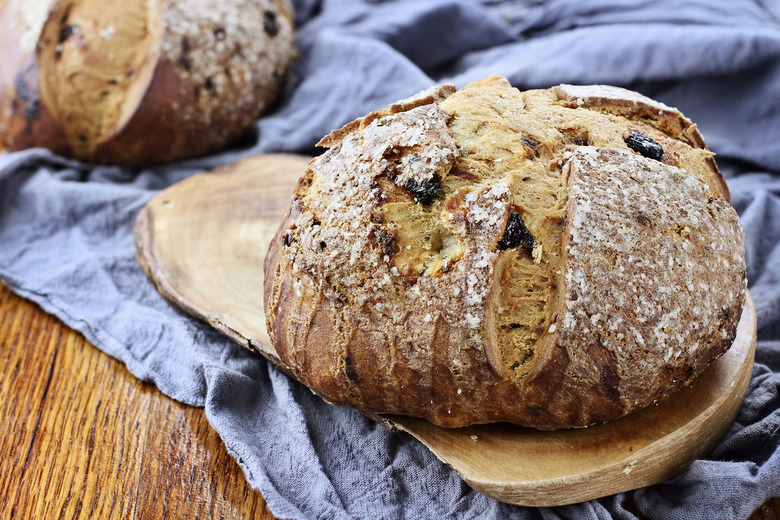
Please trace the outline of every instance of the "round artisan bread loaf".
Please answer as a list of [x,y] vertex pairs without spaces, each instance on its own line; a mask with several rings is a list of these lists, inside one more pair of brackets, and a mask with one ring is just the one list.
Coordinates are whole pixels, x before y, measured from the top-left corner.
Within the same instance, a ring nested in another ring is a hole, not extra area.
[[237,139],[271,103],[283,87],[295,52],[292,12],[288,0],[126,0],[122,2],[104,2],[100,0],[6,0],[0,4],[0,131],[3,146],[10,151],[41,146],[60,154],[85,161],[131,165],[162,163],[218,151]]
[[439,86],[356,120],[320,141],[330,150],[310,162],[270,248],[265,265],[265,311],[272,340],[283,366],[328,402],[349,405],[370,414],[390,413],[417,416],[447,428],[502,420],[540,429],[575,427],[614,419],[649,405],[688,382],[731,346],[747,292],[743,233],[722,178],[696,127],[675,109],[619,87],[562,85],[546,90],[518,91],[502,77],[489,77],[456,92],[453,86]]

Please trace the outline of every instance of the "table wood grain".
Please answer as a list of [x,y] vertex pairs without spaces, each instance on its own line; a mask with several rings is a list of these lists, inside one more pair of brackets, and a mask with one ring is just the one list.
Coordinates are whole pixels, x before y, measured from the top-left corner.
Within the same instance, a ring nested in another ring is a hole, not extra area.
[[0,518],[31,519],[65,518],[70,519],[177,519],[232,518],[273,519],[261,494],[249,487],[242,472],[207,421],[203,409],[185,406],[164,396],[154,386],[139,382],[121,363],[108,356],[59,321],[0,285],[0,416],[3,425],[0,440]]
[[[0,518],[29,519],[60,518],[174,519],[233,518],[274,519],[260,493],[250,488],[241,471],[205,418],[204,410],[179,404],[131,375],[123,364],[100,352],[79,334],[0,284],[0,455]],[[780,520],[780,498],[769,499],[749,520]]]

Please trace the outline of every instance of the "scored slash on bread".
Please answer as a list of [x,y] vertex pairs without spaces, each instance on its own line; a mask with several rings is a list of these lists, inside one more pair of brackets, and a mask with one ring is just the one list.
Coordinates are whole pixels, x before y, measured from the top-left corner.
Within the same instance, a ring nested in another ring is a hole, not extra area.
[[726,350],[733,340],[746,292],[743,235],[720,174],[695,127],[676,110],[618,87],[570,86],[520,92],[501,77],[489,77],[456,92],[452,86],[436,87],[350,123],[320,141],[331,149],[310,162],[270,248],[265,265],[265,308],[270,337],[284,367],[328,402],[352,406],[370,414],[390,413],[417,416],[447,428],[502,420],[541,429],[573,427],[611,420],[642,408],[688,382]]

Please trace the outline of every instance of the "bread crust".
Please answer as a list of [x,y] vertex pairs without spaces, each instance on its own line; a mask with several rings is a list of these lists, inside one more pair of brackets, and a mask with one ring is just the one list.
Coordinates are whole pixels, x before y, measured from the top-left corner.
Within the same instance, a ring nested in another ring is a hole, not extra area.
[[0,133],[4,147],[11,151],[43,145],[56,153],[85,161],[139,166],[166,162],[216,152],[233,142],[269,107],[283,89],[295,54],[293,16],[288,0],[201,0],[186,2],[178,0],[131,0],[107,5],[96,0],[42,0],[33,6],[25,0],[8,0],[0,5],[0,50]]
[[[541,429],[577,427],[614,419],[658,401],[689,381],[728,348],[734,337],[746,292],[743,234],[736,214],[720,187],[722,176],[709,162],[713,154],[694,138],[683,116],[672,108],[626,111],[638,99],[635,93],[610,102],[572,103],[572,88],[519,92],[500,77],[489,77],[454,93],[451,86],[437,87],[345,126],[321,141],[332,148],[309,164],[270,248],[265,265],[265,312],[271,339],[285,369],[330,403],[349,405],[370,414],[392,413],[419,416],[446,428],[501,420]],[[656,145],[663,147],[663,156],[654,155]]]

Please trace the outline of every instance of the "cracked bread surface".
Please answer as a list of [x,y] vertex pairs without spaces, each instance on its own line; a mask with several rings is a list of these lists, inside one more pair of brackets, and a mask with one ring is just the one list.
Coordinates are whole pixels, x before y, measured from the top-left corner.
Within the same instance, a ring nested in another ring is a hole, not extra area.
[[352,122],[321,140],[330,149],[312,161],[299,184],[265,261],[265,312],[272,341],[285,369],[330,403],[349,405],[370,414],[401,414],[422,417],[445,428],[502,420],[540,429],[575,427],[610,420],[644,407],[691,380],[731,345],[746,294],[743,235],[720,174],[694,125],[674,109],[615,86],[566,86],[522,92],[495,75],[457,91],[451,86],[438,86]]

